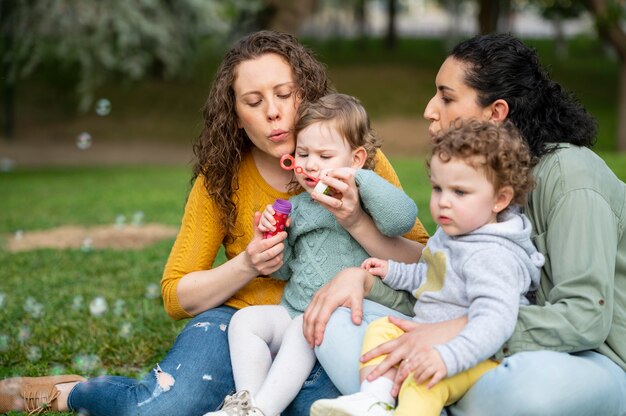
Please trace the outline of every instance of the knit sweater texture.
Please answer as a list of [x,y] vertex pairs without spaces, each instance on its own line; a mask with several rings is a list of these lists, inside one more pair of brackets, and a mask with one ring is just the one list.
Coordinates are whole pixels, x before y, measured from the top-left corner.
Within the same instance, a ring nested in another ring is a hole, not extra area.
[[[201,175],[197,177],[188,197],[180,229],[167,261],[161,281],[161,291],[165,309],[170,316],[175,319],[187,318],[191,316],[180,304],[177,293],[177,287],[182,277],[191,272],[212,269],[220,247],[224,247],[227,260],[233,258],[245,249],[253,237],[253,216],[256,211],[262,211],[266,205],[271,204],[277,199],[287,199],[293,195],[275,190],[262,177],[256,167],[251,153],[247,152],[244,156],[238,172],[238,183],[234,191],[234,199],[237,203],[237,214],[235,222],[235,229],[232,235],[227,235],[219,207],[208,194],[205,187],[205,178]],[[259,276],[237,291],[225,304],[239,309],[248,305],[279,304],[285,282],[263,276]],[[376,172],[395,186],[400,186],[396,173],[382,152],[377,151]],[[413,228],[405,237],[424,243],[429,237],[418,218]]]
[[416,322],[439,322],[467,315],[469,321],[460,334],[447,343],[435,346],[445,363],[449,376],[468,369],[494,355],[511,335],[515,327],[520,304],[525,305],[529,303],[525,295],[531,290],[537,289],[540,277],[540,268],[544,263],[544,258],[531,243],[531,222],[517,209],[510,209],[500,214],[499,222],[485,225],[465,235],[449,236],[439,228],[427,244],[419,263],[407,264],[389,261],[389,268],[383,283],[397,289],[410,290],[417,299],[414,309]]
[[[315,292],[342,270],[349,267],[357,267],[370,256],[365,250],[337,221],[333,214],[311,198],[308,193],[302,193],[290,199],[292,206],[291,221],[285,246],[283,265],[274,276],[280,279],[288,280],[281,302],[293,317],[303,312],[310,302]],[[362,207],[370,215],[379,231],[384,235],[393,237],[405,234],[414,226],[417,215],[417,207],[410,197],[371,170],[358,169],[355,176]]]

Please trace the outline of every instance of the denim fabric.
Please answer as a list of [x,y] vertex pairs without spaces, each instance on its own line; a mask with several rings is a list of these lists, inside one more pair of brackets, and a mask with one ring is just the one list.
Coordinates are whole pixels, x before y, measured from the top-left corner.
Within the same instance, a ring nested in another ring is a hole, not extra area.
[[[169,416],[173,415],[190,416],[200,415],[218,409],[225,396],[234,392],[234,383],[232,374],[228,344],[227,329],[235,309],[224,305],[204,312],[191,319],[179,335],[167,355],[141,380],[117,376],[102,376],[76,385],[69,395],[68,404],[73,411],[86,410],[90,416],[128,416],[132,415]],[[314,401],[321,398],[335,397],[339,394],[318,363],[306,382],[302,390],[284,414],[291,416],[308,414],[308,410]]]
[[357,326],[352,322],[350,309],[343,307],[338,308],[331,316],[326,328],[322,344],[315,349],[316,355],[331,380],[343,395],[356,393],[360,390],[359,371],[359,359],[361,351],[361,346],[367,325],[377,319],[391,315],[406,319],[411,318],[385,306],[365,299],[363,303],[363,317],[361,325]]
[[587,416],[591,415],[618,416],[626,415],[626,372],[605,356],[592,351],[571,354],[549,351],[520,352],[504,359],[501,365],[484,375],[466,394],[459,402],[447,409],[449,415],[455,416],[526,415],[572,416]]

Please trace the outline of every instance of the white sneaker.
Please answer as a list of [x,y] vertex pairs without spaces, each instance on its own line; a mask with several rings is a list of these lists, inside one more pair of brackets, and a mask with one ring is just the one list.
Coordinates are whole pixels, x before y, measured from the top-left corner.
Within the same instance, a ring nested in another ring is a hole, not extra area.
[[252,407],[250,392],[243,390],[230,395],[225,398],[221,408],[219,411],[206,413],[202,416],[264,416],[261,410],[255,407]]
[[393,406],[385,402],[381,401],[373,395],[369,393],[360,392],[355,394],[339,397],[335,399],[326,399],[315,401],[311,408],[310,416],[389,416],[393,415]]

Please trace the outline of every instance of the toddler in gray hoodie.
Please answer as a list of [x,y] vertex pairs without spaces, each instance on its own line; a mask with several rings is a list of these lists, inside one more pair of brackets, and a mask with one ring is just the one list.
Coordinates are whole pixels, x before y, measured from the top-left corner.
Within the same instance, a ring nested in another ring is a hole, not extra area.
[[[544,259],[530,241],[531,223],[520,211],[532,186],[532,159],[525,143],[510,123],[498,125],[487,122],[471,121],[463,123],[459,120],[451,128],[435,137],[431,156],[427,162],[432,186],[430,211],[439,228],[426,245],[419,263],[409,264],[373,258],[365,260],[362,267],[391,287],[412,292],[416,299],[414,321],[420,323],[437,322],[467,316],[467,324],[460,334],[447,343],[433,346],[401,364],[411,371],[402,384],[398,398],[398,407],[394,409],[395,401],[391,394],[393,383],[400,369],[394,368],[372,381],[367,376],[384,359],[383,355],[361,364],[361,392],[336,399],[315,401],[310,415],[439,415],[443,407],[455,403],[486,372],[499,364],[491,358],[512,334],[520,305],[528,304],[527,293],[537,288]],[[364,353],[403,334],[403,330],[382,317],[368,326],[362,348]]]

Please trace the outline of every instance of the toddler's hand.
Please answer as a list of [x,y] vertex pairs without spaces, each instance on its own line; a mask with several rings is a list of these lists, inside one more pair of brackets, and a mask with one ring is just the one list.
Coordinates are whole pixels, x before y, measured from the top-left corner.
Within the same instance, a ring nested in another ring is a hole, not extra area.
[[376,258],[368,258],[362,263],[361,268],[362,268],[372,274],[372,275],[380,277],[381,279],[385,278],[388,272],[388,261]]
[[268,204],[263,212],[262,212],[258,227],[262,233],[272,232],[276,229],[275,225],[276,221],[274,217],[275,212],[271,204]]
[[413,377],[418,384],[421,384],[430,379],[426,388],[431,388],[447,376],[447,368],[438,351],[435,348],[431,347],[427,350],[422,352],[411,358],[414,369]]

